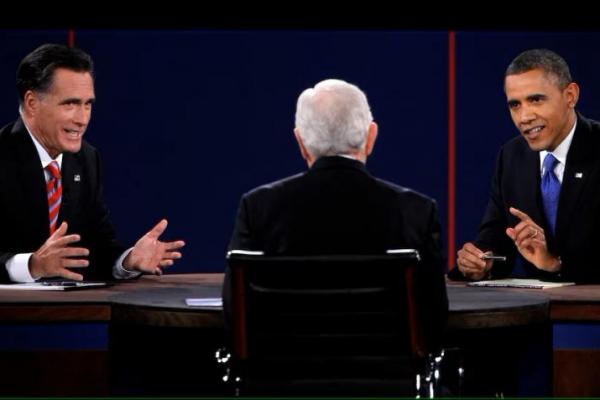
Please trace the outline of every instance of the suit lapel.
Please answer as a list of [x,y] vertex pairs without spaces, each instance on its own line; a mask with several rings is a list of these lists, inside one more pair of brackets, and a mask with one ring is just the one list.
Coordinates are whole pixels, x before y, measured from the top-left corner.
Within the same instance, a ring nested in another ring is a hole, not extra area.
[[544,216],[541,197],[540,180],[540,174],[539,153],[531,150],[527,147],[525,155],[527,161],[525,163],[526,167],[524,171],[522,171],[522,178],[524,183],[524,187],[530,189],[523,191],[524,201],[524,206],[522,210],[534,221],[543,225],[546,225],[546,221]]
[[556,235],[558,240],[567,232],[570,218],[578,204],[582,192],[591,174],[594,162],[593,146],[590,145],[590,140],[588,137],[590,133],[590,128],[588,122],[583,118],[579,116],[577,127],[567,157],[566,164],[561,189],[557,214]]

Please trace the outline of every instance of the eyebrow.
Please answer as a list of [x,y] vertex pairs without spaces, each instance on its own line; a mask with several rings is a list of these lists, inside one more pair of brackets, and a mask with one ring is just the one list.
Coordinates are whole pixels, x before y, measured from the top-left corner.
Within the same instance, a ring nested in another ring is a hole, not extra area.
[[547,99],[548,96],[544,94],[538,93],[527,96],[526,98],[528,101],[537,100]]
[[79,98],[66,98],[59,102],[59,105],[68,104],[74,103],[77,104],[87,103],[92,104],[95,102],[95,98],[90,98],[85,101]]
[[[524,99],[529,102],[539,100],[544,100],[548,98],[547,94],[535,93],[530,95],[529,95]],[[516,105],[521,103],[521,100],[513,99],[509,99],[507,102],[508,105]]]

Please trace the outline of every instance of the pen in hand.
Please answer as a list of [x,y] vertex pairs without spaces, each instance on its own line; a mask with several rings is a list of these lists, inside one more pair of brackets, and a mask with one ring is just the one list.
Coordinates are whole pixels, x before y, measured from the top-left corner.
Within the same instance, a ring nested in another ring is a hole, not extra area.
[[497,261],[506,262],[507,257],[505,256],[496,255],[488,254],[483,254],[481,257],[481,259],[486,260],[492,260]]

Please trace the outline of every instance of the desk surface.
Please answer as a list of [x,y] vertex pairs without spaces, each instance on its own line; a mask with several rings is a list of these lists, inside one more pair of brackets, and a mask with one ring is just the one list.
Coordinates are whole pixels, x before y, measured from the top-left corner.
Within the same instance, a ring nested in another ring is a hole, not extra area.
[[[116,327],[120,324],[134,324],[136,329],[150,327],[192,327],[201,328],[203,332],[222,332],[222,315],[220,310],[211,310],[185,306],[185,297],[219,297],[221,289],[223,274],[186,274],[184,275],[144,276],[134,281],[125,281],[108,288],[61,292],[57,291],[0,291],[0,322],[8,323],[31,322],[37,323],[102,321]],[[549,317],[555,321],[600,321],[600,285],[575,286],[544,290],[479,288],[466,287],[464,283],[448,282],[448,292],[450,305],[449,330],[461,334],[466,332],[479,333],[471,329],[524,325],[547,321]],[[568,374],[570,382],[573,376],[589,378],[576,386],[580,391],[573,392],[571,383],[555,384],[555,393],[564,393],[568,395],[597,394],[597,391],[586,391],[580,388],[591,387],[589,382],[596,382],[594,365],[590,366],[589,355],[571,357],[559,352],[558,365],[578,366],[577,372]],[[94,382],[101,380],[86,372],[78,379],[86,383],[85,376],[92,376]],[[554,375],[557,383],[564,376],[562,372]],[[14,365],[7,363],[6,371],[14,371]],[[107,376],[104,371],[99,376]],[[185,329],[177,332],[189,332]]]
[[[185,297],[220,297],[223,274],[178,274],[180,275],[144,276],[137,280],[120,282],[111,287],[76,291],[0,291],[0,320],[7,321],[135,321],[154,325],[183,326],[218,325],[222,324],[220,311],[185,306]],[[449,282],[448,291],[450,306],[449,328],[461,329],[518,325],[547,320],[549,313],[553,320],[600,321],[600,285],[574,286],[543,290],[535,289],[506,289],[465,287],[462,283]]]
[[[155,291],[160,290],[164,291],[191,290],[195,288],[211,288],[220,295],[220,288],[222,284],[223,274],[178,274],[180,275],[142,276],[140,279],[121,281],[112,286],[105,288],[70,291],[32,291],[0,290],[0,321],[109,321],[113,319],[113,312],[115,308],[113,299],[118,302],[118,298],[131,293],[131,306],[142,305],[138,302],[144,298],[147,306],[152,307],[153,298],[143,294],[135,294],[148,290]],[[182,299],[178,307],[186,308],[185,304]],[[172,306],[176,305],[177,300],[172,300]]]
[[[524,293],[539,294],[546,297],[550,300],[550,317],[552,321],[600,321],[600,285],[583,285],[567,286],[550,289],[499,289],[505,292],[510,292],[510,297],[517,293]],[[448,281],[448,287],[465,287],[465,282],[454,282]],[[482,289],[490,289],[488,288],[479,288]]]

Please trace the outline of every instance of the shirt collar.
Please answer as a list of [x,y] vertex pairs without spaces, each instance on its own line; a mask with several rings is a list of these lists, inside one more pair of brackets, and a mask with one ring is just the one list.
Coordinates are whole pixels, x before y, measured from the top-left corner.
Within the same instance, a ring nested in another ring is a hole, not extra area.
[[52,159],[43,146],[39,142],[31,132],[24,119],[22,118],[24,125],[34,144],[40,159],[42,168],[45,169],[53,161],[57,161],[57,162],[62,170],[62,163],[63,155],[62,153],[57,156],[56,159]]
[[561,164],[566,165],[566,160],[569,149],[573,139],[574,134],[577,124],[577,119],[572,128],[566,138],[551,152],[544,150],[540,152],[540,162],[542,163],[548,153],[552,153],[553,155]]
[[339,154],[336,156],[342,157],[353,160],[359,161],[357,157],[353,155],[347,154]]

